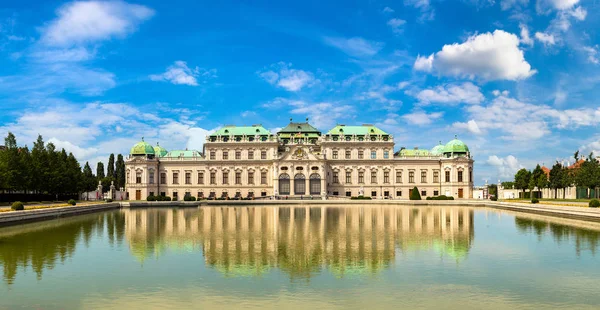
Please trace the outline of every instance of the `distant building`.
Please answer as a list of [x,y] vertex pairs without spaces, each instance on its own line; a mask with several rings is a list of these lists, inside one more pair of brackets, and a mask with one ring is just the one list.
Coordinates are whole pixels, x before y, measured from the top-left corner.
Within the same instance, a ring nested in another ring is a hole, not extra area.
[[391,135],[372,125],[351,126],[339,125],[324,133],[309,124],[308,120],[301,123],[291,122],[274,135],[261,125],[245,126],[225,126],[208,137],[202,150],[176,150],[168,151],[159,145],[153,146],[143,140],[132,147],[126,162],[126,188],[130,199],[141,200],[150,195],[165,195],[181,201],[187,195],[203,198],[286,197],[291,198],[368,196],[374,198],[408,199],[411,192],[416,185],[423,198],[441,195],[452,196],[457,199],[472,198],[473,160],[466,144],[456,138],[445,144],[440,144],[431,149],[402,149],[394,154],[394,143]]
[[7,148],[3,145],[0,145],[0,151],[2,151],[6,149]]

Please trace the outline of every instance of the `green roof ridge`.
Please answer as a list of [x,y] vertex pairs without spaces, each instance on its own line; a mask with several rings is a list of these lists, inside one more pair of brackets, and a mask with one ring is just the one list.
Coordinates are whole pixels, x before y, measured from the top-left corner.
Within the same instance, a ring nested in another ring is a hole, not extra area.
[[358,125],[342,125],[340,124],[331,129],[327,134],[334,135],[338,134],[351,135],[389,135],[388,133],[373,125],[368,124]]

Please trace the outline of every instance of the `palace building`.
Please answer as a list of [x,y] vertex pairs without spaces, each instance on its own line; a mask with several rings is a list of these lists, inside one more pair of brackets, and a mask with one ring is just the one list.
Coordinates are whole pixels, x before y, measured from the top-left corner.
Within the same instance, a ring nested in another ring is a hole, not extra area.
[[456,199],[472,198],[473,176],[473,160],[466,144],[456,138],[445,144],[440,143],[430,150],[417,148],[394,151],[395,144],[391,135],[373,125],[367,124],[357,126],[339,125],[324,133],[309,124],[307,118],[306,122],[290,122],[286,127],[274,134],[260,125],[244,126],[225,126],[207,137],[202,150],[176,150],[168,151],[159,145],[153,146],[143,140],[132,147],[126,162],[126,190],[130,199],[143,200],[150,195],[165,195],[181,201],[185,195],[209,199],[226,198],[233,199],[267,197],[297,199],[363,196],[369,196],[375,199],[408,199],[415,185],[423,198],[441,195],[452,196]]

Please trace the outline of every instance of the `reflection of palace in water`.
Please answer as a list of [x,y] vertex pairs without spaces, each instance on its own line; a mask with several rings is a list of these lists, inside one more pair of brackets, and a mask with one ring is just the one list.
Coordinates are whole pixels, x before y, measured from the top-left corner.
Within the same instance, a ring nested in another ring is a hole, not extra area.
[[467,254],[473,241],[473,209],[459,207],[431,208],[383,207],[327,207],[301,206],[297,207],[211,207],[195,209],[139,209],[125,210],[126,235],[133,253],[142,261],[148,256],[157,255],[165,248],[196,249],[201,247],[206,263],[210,266],[228,275],[256,275],[276,267],[294,277],[307,277],[323,268],[327,268],[337,275],[356,273],[375,272],[390,265],[397,254],[421,249],[425,250],[434,249],[457,260],[463,259]]

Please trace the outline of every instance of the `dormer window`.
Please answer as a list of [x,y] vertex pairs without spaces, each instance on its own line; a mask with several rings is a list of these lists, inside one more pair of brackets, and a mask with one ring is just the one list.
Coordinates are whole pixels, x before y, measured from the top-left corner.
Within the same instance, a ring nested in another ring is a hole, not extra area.
[[257,128],[255,132],[258,133],[261,131],[258,129]]
[[225,128],[224,133],[228,133],[230,132],[226,129]]
[[371,129],[370,132],[373,133],[374,133],[374,129]]

